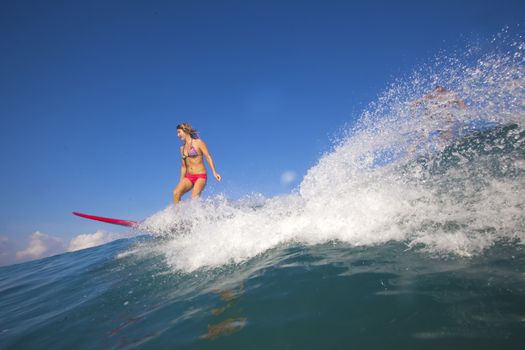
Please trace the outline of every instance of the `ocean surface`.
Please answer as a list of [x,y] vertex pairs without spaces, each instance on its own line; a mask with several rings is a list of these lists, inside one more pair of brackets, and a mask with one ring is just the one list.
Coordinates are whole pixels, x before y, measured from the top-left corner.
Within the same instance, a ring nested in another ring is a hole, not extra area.
[[[525,45],[519,41],[500,42],[497,49],[470,47],[459,53],[443,55],[391,85],[351,124],[343,130],[332,147],[307,173],[299,186],[289,194],[270,198],[254,194],[236,201],[220,196],[166,208],[143,221],[132,237],[97,247],[0,268],[0,349],[443,349],[525,349]],[[444,95],[426,95],[438,84],[448,89]]]

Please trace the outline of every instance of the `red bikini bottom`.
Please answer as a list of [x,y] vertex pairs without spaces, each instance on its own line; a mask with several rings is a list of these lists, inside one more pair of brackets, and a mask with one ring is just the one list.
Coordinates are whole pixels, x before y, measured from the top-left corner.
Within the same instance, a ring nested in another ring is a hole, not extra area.
[[203,174],[186,174],[185,177],[186,178],[193,184],[191,185],[195,185],[195,184],[198,179],[202,179],[206,180],[207,178],[207,174],[205,173],[201,173]]

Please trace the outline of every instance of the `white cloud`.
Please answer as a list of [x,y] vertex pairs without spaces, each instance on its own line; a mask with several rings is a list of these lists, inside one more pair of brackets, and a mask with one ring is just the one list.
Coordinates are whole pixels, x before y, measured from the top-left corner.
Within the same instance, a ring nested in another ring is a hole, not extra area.
[[13,241],[6,236],[0,234],[0,266],[18,262],[42,258],[62,253],[66,251],[75,251],[101,245],[123,237],[119,236],[121,235],[109,233],[102,231],[98,231],[92,234],[80,234],[70,240],[69,245],[65,244],[61,238],[53,236],[37,231],[30,236],[28,245],[25,249],[17,251]]
[[284,172],[281,175],[280,181],[283,186],[287,186],[294,182],[297,177],[297,176],[296,172],[289,170]]
[[37,231],[31,235],[29,244],[27,248],[21,251],[16,251],[16,258],[20,260],[27,259],[35,259],[53,255],[60,253],[64,251],[64,245],[61,239],[56,237],[51,236]]
[[92,234],[81,234],[72,239],[69,244],[68,250],[70,252],[88,248],[104,244],[114,240],[120,238],[118,235],[112,234],[100,230]]

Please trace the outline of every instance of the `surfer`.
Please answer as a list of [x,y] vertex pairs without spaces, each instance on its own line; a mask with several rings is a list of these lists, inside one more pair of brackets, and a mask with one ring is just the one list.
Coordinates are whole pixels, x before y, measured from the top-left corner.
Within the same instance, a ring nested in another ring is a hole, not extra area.
[[413,147],[411,153],[413,153],[418,144],[422,144],[424,140],[427,140],[435,132],[439,133],[440,138],[446,141],[450,141],[453,136],[454,125],[458,124],[460,111],[466,108],[465,102],[454,92],[446,89],[440,85],[436,85],[434,89],[419,99],[411,103],[411,107],[413,115],[418,117],[419,121],[423,124],[423,128],[418,132],[419,136],[416,137],[416,143]]
[[192,189],[192,198],[199,197],[205,187],[207,180],[206,168],[203,159],[205,157],[217,181],[221,181],[221,177],[216,171],[212,158],[204,141],[199,138],[196,130],[188,123],[177,124],[177,135],[184,143],[180,148],[180,152],[182,160],[181,167],[180,180],[173,193],[174,206],[178,203],[183,195]]
[[423,106],[430,113],[432,119],[435,113],[439,113],[444,110],[448,110],[452,108],[458,108],[462,109],[466,108],[465,102],[459,98],[458,94],[452,91],[446,89],[440,85],[436,85],[434,89],[421,98],[413,102],[412,105],[413,108],[417,108],[419,106]]

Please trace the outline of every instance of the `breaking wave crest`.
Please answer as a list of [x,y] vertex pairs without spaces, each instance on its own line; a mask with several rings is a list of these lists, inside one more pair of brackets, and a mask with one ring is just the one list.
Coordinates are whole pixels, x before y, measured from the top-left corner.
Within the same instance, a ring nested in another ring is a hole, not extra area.
[[148,248],[163,254],[174,269],[188,272],[203,268],[213,268],[232,263],[239,263],[272,249],[290,245],[345,244],[352,246],[380,245],[392,241],[402,242],[410,249],[434,256],[470,256],[478,254],[497,243],[523,244],[525,240],[525,144],[525,84],[524,43],[514,42],[490,53],[471,48],[461,55],[441,56],[432,64],[415,71],[409,78],[395,82],[373,103],[362,112],[358,120],[344,131],[344,136],[307,173],[298,188],[290,194],[269,198],[259,195],[252,195],[237,201],[230,201],[221,196],[200,201],[188,201],[157,213],[142,223],[140,230],[159,236]]

